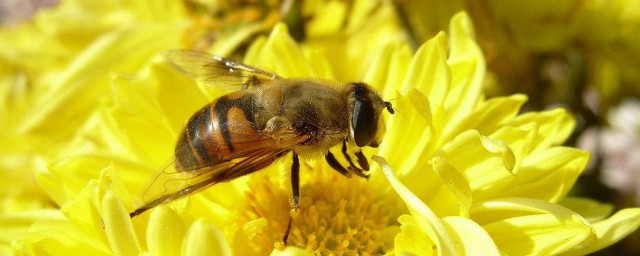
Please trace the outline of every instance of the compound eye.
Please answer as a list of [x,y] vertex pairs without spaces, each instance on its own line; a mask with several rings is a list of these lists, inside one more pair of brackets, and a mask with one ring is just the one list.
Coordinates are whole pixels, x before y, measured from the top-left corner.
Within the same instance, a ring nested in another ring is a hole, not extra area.
[[371,101],[365,100],[355,100],[352,115],[352,120],[353,138],[355,142],[358,147],[363,147],[368,145],[374,141],[377,131],[377,119],[375,110],[373,105]]

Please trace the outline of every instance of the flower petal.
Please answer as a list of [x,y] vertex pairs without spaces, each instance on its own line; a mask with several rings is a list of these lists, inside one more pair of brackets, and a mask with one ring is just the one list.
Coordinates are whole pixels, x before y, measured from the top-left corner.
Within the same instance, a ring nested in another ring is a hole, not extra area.
[[463,121],[458,125],[462,129],[472,127],[480,132],[480,134],[491,134],[500,128],[511,122],[513,118],[517,115],[521,107],[528,98],[524,95],[518,94],[507,97],[498,97],[489,99],[478,106],[474,109],[473,113],[469,113]]
[[147,230],[147,244],[150,255],[179,255],[181,251],[182,241],[186,233],[186,228],[184,223],[180,216],[172,209],[166,206],[161,205],[150,214]]
[[569,191],[588,162],[589,156],[588,152],[572,148],[560,147],[555,147],[531,154],[526,158],[520,166],[519,171],[501,194],[516,197],[525,197],[541,199],[552,202],[556,202],[564,197]]
[[514,126],[521,126],[530,123],[536,123],[538,126],[538,134],[539,138],[535,140],[532,149],[533,152],[548,148],[551,146],[558,145],[564,142],[573,131],[575,126],[575,122],[571,116],[563,109],[560,108],[542,112],[531,112],[520,115],[507,125]]
[[489,152],[496,154],[500,154],[502,158],[502,162],[504,167],[509,171],[513,171],[516,162],[514,153],[511,149],[509,145],[501,141],[494,140],[487,137],[481,136],[480,140],[484,148]]
[[584,242],[591,242],[595,237],[593,227],[584,218],[564,207],[544,201],[525,198],[505,198],[500,200],[488,201],[474,205],[471,210],[471,217],[481,225],[493,239],[496,245],[500,248],[501,252],[510,255],[548,255],[562,253]]
[[452,76],[450,90],[444,103],[444,108],[451,114],[450,121],[446,124],[446,128],[443,133],[443,137],[450,137],[456,133],[453,132],[457,127],[459,122],[468,115],[482,98],[481,92],[483,79],[485,72],[485,62],[479,46],[475,43],[473,27],[470,19],[466,13],[460,12],[451,19],[450,28],[450,52],[448,62]]
[[568,208],[582,216],[590,222],[592,223],[594,222],[603,220],[609,216],[613,210],[613,205],[601,203],[597,201],[588,198],[572,197],[567,197],[562,199],[559,203],[561,205]]
[[290,247],[287,247],[283,250],[277,250],[272,251],[270,255],[273,256],[312,256],[313,254],[301,248],[289,246]]
[[63,217],[61,213],[58,210],[46,209],[36,210],[12,213],[0,215],[0,255],[10,255],[11,251],[11,246],[13,242],[18,240],[30,231],[31,224],[41,221],[60,221]]
[[425,204],[408,189],[398,181],[384,158],[377,156],[373,156],[372,159],[378,163],[382,168],[386,177],[390,184],[405,203],[420,228],[428,235],[431,240],[437,247],[438,255],[455,255],[455,249],[453,245],[452,240],[437,216],[433,213],[429,207]]
[[[291,37],[288,32],[286,25],[279,23],[274,28],[266,41],[262,41],[252,44],[245,57],[245,62],[258,67],[266,69],[270,69],[277,74],[284,77],[318,77],[306,61],[302,50]],[[274,61],[276,59],[279,61]]]
[[109,247],[101,241],[97,242],[95,237],[89,236],[85,233],[81,232],[69,222],[65,221],[50,221],[37,223],[32,226],[29,234],[27,234],[21,242],[23,246],[22,250],[28,250],[30,255],[65,255],[72,251],[80,255],[114,255]]
[[453,194],[453,200],[446,200],[440,196],[434,195],[434,200],[429,201],[429,205],[431,205],[433,209],[449,209],[446,212],[438,211],[439,215],[452,215],[468,217],[468,210],[471,205],[472,195],[470,187],[468,182],[462,173],[451,165],[442,157],[435,157],[428,162],[432,165],[434,171],[438,174],[444,186],[449,192]]
[[191,256],[222,255],[231,255],[231,250],[222,232],[216,227],[207,223],[203,220],[198,220],[193,223],[188,232],[182,248],[183,255]]
[[126,210],[120,199],[116,197],[112,190],[106,191],[106,193],[102,201],[102,218],[104,225],[104,230],[112,250],[115,255],[137,255],[140,253],[141,249],[134,231],[129,214]]
[[640,208],[627,208],[616,213],[612,216],[604,220],[593,223],[593,225],[597,239],[591,243],[575,247],[566,253],[569,255],[585,255],[596,251],[611,245],[637,230],[640,225]]
[[116,73],[132,72],[138,69],[153,56],[159,52],[178,45],[177,38],[167,37],[167,33],[174,33],[176,28],[164,26],[140,26],[134,28],[119,30],[105,35],[96,41],[70,64],[63,74],[55,80],[47,94],[39,97],[33,108],[34,112],[30,115],[21,128],[25,131],[41,132],[53,136],[64,136],[75,132],[77,128],[89,115],[91,110],[96,107],[107,88],[110,73],[103,71],[107,69]]
[[500,253],[497,246],[487,232],[479,225],[470,219],[454,216],[444,217],[442,222],[454,241],[456,248],[456,252],[460,255],[499,255]]
[[429,109],[441,107],[445,96],[449,89],[451,76],[447,62],[447,38],[444,33],[440,33],[425,43],[416,51],[403,82],[403,87],[405,90],[415,88],[423,93],[431,102]]
[[464,173],[474,192],[492,184],[499,184],[499,181],[511,177],[510,168],[513,168],[515,157],[512,150],[503,142],[499,141],[495,141],[481,135],[476,130],[470,130],[460,134],[446,144],[441,148],[440,155],[450,163],[454,167]]
[[405,254],[414,255],[437,255],[437,247],[429,235],[419,225],[413,216],[409,215],[403,215],[398,218],[398,221],[401,225],[401,232],[394,238],[394,252],[401,255]]

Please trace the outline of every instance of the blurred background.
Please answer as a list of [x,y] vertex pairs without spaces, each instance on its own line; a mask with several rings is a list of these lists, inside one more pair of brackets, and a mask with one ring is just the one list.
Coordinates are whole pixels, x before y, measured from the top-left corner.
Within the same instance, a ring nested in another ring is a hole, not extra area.
[[[297,41],[310,44],[340,40],[335,36],[365,32],[373,26],[391,25],[402,36],[388,39],[405,41],[415,48],[438,32],[448,30],[449,20],[457,12],[464,10],[470,15],[474,23],[477,41],[483,50],[488,66],[485,88],[488,97],[521,93],[530,97],[522,111],[542,110],[561,106],[568,109],[577,120],[576,131],[566,145],[591,151],[592,160],[574,188],[573,194],[613,204],[616,210],[640,205],[640,73],[640,0],[578,0],[556,1],[549,0],[527,1],[493,0],[481,1],[461,0],[439,1],[434,0],[356,1],[261,1],[257,0],[231,1],[183,0],[193,21],[191,34],[181,36],[182,44],[203,50],[216,48],[228,55],[242,56],[248,42],[257,36],[266,33],[277,21],[284,21]],[[27,104],[19,100],[32,97],[30,83],[13,82],[17,86],[1,89],[6,100],[0,110],[2,114],[3,144],[0,153],[0,171],[20,172],[46,164],[46,158],[60,153],[50,149],[43,153],[37,144],[44,143],[62,144],[73,131],[61,132],[55,136],[36,135],[38,143],[31,140],[27,146],[13,136],[21,130],[12,126]],[[23,24],[30,24],[40,11],[57,7],[62,4],[55,0],[0,0],[0,24],[4,33],[22,29]],[[9,211],[11,207],[35,207],[51,202],[37,202],[30,206],[25,206],[23,199],[38,193],[33,181],[19,192],[0,189],[4,196],[12,193],[13,199],[4,202],[3,211]],[[640,232],[636,232],[621,242],[598,253],[598,255],[622,254],[635,255],[640,254]],[[11,45],[0,44],[0,57],[14,61],[12,65],[0,66],[0,74],[20,68],[20,57],[9,52]],[[27,67],[22,75],[10,78],[19,81],[47,72]],[[359,19],[346,15],[356,4],[364,10]],[[91,37],[96,31],[64,31],[74,36]],[[58,55],[42,60],[48,63],[64,62]],[[44,48],[30,40],[31,48]],[[98,24],[96,29],[104,29],[105,24]]]

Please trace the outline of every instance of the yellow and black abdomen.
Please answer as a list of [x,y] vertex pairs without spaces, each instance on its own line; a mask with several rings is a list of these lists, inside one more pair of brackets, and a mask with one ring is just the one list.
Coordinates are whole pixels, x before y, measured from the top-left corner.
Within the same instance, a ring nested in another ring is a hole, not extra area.
[[255,111],[257,107],[254,102],[254,94],[243,91],[239,91],[220,97],[202,108],[191,117],[183,130],[175,149],[176,165],[177,171],[191,171],[227,162],[245,155],[263,143],[269,143],[269,137],[263,136],[259,128],[264,126],[256,123],[255,116]]

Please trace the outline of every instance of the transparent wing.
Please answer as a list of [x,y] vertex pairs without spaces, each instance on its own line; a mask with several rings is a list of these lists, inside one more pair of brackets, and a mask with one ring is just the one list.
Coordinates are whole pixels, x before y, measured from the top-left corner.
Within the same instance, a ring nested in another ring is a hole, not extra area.
[[[227,158],[211,165],[200,168],[187,170],[177,170],[174,162],[163,169],[153,180],[142,195],[143,204],[130,214],[132,218],[160,204],[177,199],[215,184],[231,180],[265,168],[278,158],[289,152],[292,148],[308,139],[306,136],[301,136],[293,130],[282,130],[276,134],[247,136],[241,141],[234,141],[234,146],[243,149],[231,154]],[[186,145],[176,150],[177,155],[192,149]]]
[[180,72],[187,76],[209,85],[226,87],[234,85],[238,87],[244,84],[249,78],[256,79],[260,82],[271,80],[280,79],[281,77],[274,73],[262,70],[239,62],[202,52],[190,50],[172,50],[166,52],[164,57],[170,65]]

